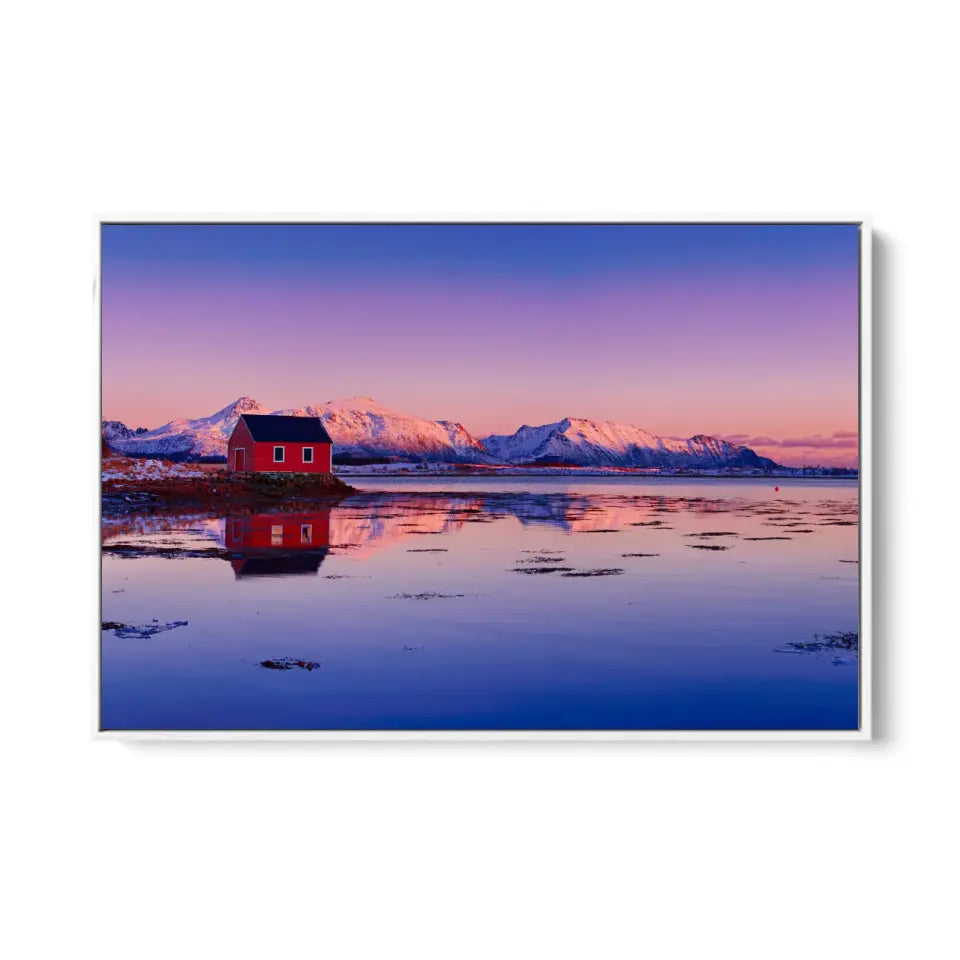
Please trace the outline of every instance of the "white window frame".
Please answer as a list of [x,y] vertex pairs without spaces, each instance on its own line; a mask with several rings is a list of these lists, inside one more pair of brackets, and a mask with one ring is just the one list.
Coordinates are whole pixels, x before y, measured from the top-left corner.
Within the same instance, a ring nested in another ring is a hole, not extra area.
[[[314,446],[304,446],[301,451],[301,457],[302,463],[308,463],[313,464],[315,461],[314,450]],[[305,457],[305,455],[308,450],[310,451],[310,458],[308,461]]]
[[301,543],[312,543],[312,524],[301,524]]
[[[285,463],[285,445],[273,445],[273,463]],[[280,454],[278,459],[278,450]]]
[[274,546],[283,544],[283,538],[284,528],[282,524],[278,525],[271,525],[271,545]]

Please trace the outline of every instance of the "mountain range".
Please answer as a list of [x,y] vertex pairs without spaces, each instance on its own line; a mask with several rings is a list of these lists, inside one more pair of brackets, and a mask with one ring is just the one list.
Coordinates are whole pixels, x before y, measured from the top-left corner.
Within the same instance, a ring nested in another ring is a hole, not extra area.
[[434,461],[491,464],[516,464],[557,463],[590,466],[685,468],[775,468],[778,464],[746,447],[704,435],[681,439],[658,437],[634,425],[569,418],[538,426],[523,425],[513,434],[475,438],[459,423],[447,420],[432,421],[391,410],[364,396],[315,406],[269,411],[251,397],[243,397],[206,418],[173,420],[153,430],[133,429],[118,421],[103,421],[102,430],[107,446],[127,456],[161,456],[173,459],[218,460],[225,458],[228,439],[240,415],[247,413],[320,417],[332,437],[337,458],[365,459],[386,457]]

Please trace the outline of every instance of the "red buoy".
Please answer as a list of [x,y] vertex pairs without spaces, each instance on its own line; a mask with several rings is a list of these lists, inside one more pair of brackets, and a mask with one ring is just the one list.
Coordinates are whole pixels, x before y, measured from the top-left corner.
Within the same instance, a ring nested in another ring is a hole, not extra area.
[[779,492],[779,486],[775,486],[775,492]]

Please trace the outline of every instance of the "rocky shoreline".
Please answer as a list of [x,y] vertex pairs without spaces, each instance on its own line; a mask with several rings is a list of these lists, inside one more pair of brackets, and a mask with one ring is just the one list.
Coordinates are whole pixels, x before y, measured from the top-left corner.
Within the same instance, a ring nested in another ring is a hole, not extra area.
[[110,514],[162,510],[172,507],[232,508],[264,504],[296,503],[302,505],[313,503],[328,504],[355,492],[354,488],[333,475],[290,473],[237,473],[207,465],[163,464],[159,470],[152,464],[144,467],[141,461],[118,457],[110,457],[103,460],[101,490],[103,511]]

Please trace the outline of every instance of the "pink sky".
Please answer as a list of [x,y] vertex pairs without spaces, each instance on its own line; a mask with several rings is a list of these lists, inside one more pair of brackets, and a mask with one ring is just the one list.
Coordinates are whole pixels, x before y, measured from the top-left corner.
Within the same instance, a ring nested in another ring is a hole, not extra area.
[[205,416],[246,394],[270,408],[293,407],[364,394],[391,408],[432,419],[458,419],[475,437],[573,416],[633,423],[663,436],[711,434],[745,444],[782,463],[856,465],[858,312],[857,236],[850,226],[806,234],[803,229],[699,227],[700,233],[598,232],[571,242],[569,233],[433,234],[386,228],[345,236],[329,225],[321,234],[263,232],[267,228],[245,227],[252,234],[210,234],[202,227],[173,227],[182,234],[150,233],[157,227],[106,227],[103,257],[103,417],[152,428],[175,418]]

